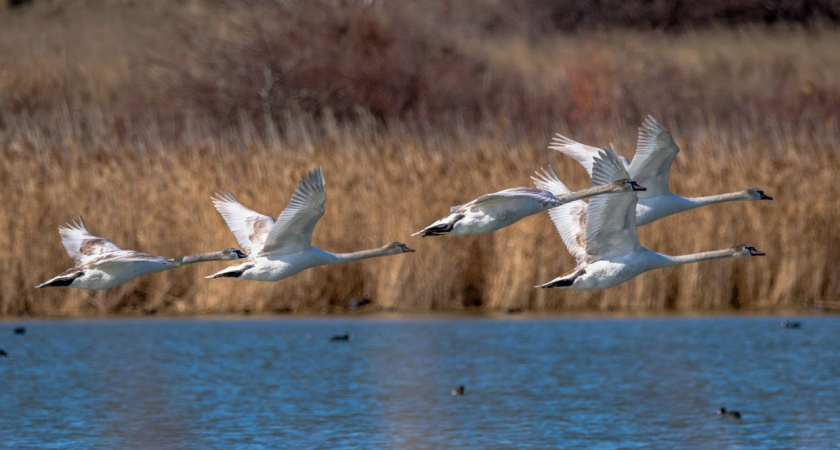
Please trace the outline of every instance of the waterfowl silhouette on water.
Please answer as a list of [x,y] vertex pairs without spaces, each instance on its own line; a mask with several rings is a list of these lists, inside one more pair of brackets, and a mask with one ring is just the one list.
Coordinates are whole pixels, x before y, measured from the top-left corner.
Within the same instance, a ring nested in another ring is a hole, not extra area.
[[17,327],[13,329],[13,333],[17,335],[22,335],[26,334],[26,328],[24,327]]
[[782,320],[780,325],[784,328],[800,328],[800,323],[798,322],[794,322],[786,320]]
[[460,385],[459,387],[451,391],[451,395],[454,396],[461,396],[465,394],[465,387],[464,385]]
[[9,356],[7,352],[5,350],[1,349],[0,350],[0,357],[7,357]]
[[348,333],[346,334],[340,335],[336,335],[332,336],[330,340],[333,341],[350,341],[352,338],[352,334]]
[[361,299],[354,298],[349,301],[349,305],[350,309],[357,309],[373,303],[370,294],[364,293]]
[[727,411],[726,408],[722,407],[717,411],[717,414],[725,418],[730,418],[738,420],[741,420],[741,414],[737,411]]

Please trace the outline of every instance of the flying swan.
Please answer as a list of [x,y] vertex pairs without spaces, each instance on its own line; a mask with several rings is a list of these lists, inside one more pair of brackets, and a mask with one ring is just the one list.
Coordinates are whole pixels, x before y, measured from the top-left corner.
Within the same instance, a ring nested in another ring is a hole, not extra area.
[[212,201],[239,243],[250,255],[245,262],[222,270],[205,278],[230,277],[261,281],[276,281],[289,277],[309,268],[376,257],[394,255],[414,251],[401,242],[393,242],[380,248],[341,254],[327,252],[311,245],[312,232],[319,219],[323,216],[326,193],[323,171],[320,166],[302,179],[284,210],[280,214],[276,222],[271,218],[246,208],[231,193],[217,194]]
[[[652,116],[648,116],[639,130],[637,149],[632,162],[622,159],[632,179],[648,189],[638,195],[638,203],[636,207],[636,225],[641,226],[670,215],[707,205],[724,202],[743,200],[773,200],[760,189],[749,189],[737,192],[694,198],[686,198],[673,194],[669,188],[669,174],[671,165],[679,150],[669,131],[656,121]],[[575,159],[592,175],[595,156],[599,153],[599,149],[572,140],[557,133],[548,147]]]
[[174,259],[128,250],[123,250],[107,239],[97,237],[89,233],[82,216],[76,221],[58,228],[62,243],[67,253],[76,263],[75,267],[54,278],[36,286],[36,288],[53,287],[69,287],[90,290],[100,290],[113,288],[144,275],[169,270],[183,265],[207,261],[226,261],[247,257],[239,249],[229,248],[218,252],[181,256]]
[[[519,187],[483,195],[468,203],[450,208],[450,214],[410,236],[415,236],[422,233],[422,237],[447,234],[466,235],[489,233],[511,225],[524,218],[555,207],[582,199],[609,193],[644,189],[625,176],[591,188],[573,192],[567,192],[557,195],[547,190]],[[556,178],[556,174],[550,166],[550,173]],[[594,165],[603,164],[599,160]]]
[[[641,246],[638,240],[636,228],[637,194],[631,191],[591,198],[588,204],[580,200],[549,210],[549,214],[566,247],[576,260],[577,266],[571,272],[536,287],[546,288],[559,287],[581,290],[610,288],[627,281],[647,271],[714,259],[760,256],[765,254],[748,245],[739,245],[729,249],[679,256],[670,256],[654,252]],[[595,157],[609,163],[598,166],[592,171],[592,185],[598,185],[616,177],[616,171],[627,177],[625,166],[610,146]],[[534,180],[538,188],[549,190],[556,195],[562,195],[570,191],[552,172],[538,173]]]

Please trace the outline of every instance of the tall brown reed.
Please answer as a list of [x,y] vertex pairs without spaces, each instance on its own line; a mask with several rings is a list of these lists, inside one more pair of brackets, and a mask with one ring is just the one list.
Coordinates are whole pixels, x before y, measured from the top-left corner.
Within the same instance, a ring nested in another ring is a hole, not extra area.
[[[550,161],[572,187],[586,186],[585,174],[573,163],[544,149],[545,141],[516,131],[463,129],[440,135],[397,125],[385,130],[357,125],[331,125],[300,120],[282,125],[291,132],[278,142],[266,142],[247,133],[219,135],[197,123],[181,141],[171,142],[157,135],[153,126],[144,129],[142,145],[83,146],[73,141],[59,142],[37,135],[6,146],[0,172],[5,201],[0,218],[7,231],[1,239],[0,313],[59,314],[154,309],[177,312],[253,311],[257,312],[342,310],[351,298],[370,293],[378,306],[406,310],[522,307],[540,309],[620,308],[633,309],[702,309],[736,307],[788,307],[833,298],[840,292],[836,271],[838,231],[832,226],[837,212],[835,141],[814,140],[810,132],[781,132],[756,138],[737,124],[699,124],[695,130],[674,130],[684,150],[672,168],[672,189],[684,195],[702,195],[760,185],[777,198],[774,202],[721,204],[665,219],[640,230],[641,241],[649,248],[674,255],[750,243],[769,253],[769,257],[706,263],[650,273],[617,288],[598,292],[565,292],[531,287],[574,267],[546,214],[533,217],[491,235],[469,237],[407,238],[409,234],[442,215],[448,207],[490,191],[529,183],[528,173]],[[167,255],[215,250],[236,244],[208,199],[217,190],[230,189],[252,209],[276,216],[302,173],[317,164],[324,164],[328,188],[327,212],[314,235],[314,244],[335,251],[350,251],[404,239],[419,252],[385,259],[314,269],[279,283],[202,279],[224,264],[195,266],[147,277],[116,290],[95,294],[64,289],[34,290],[32,286],[71,265],[60,246],[55,226],[83,213],[92,231],[128,248]],[[628,126],[603,127],[604,136],[627,135],[621,147],[630,148]],[[836,136],[838,130],[818,129],[822,136]],[[94,130],[107,139],[109,129]]]

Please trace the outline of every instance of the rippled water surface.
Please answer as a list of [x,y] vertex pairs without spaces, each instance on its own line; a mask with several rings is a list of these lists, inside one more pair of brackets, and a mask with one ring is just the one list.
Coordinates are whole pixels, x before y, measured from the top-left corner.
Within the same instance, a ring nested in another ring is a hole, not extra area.
[[[159,320],[27,322],[27,335],[13,335],[14,323],[0,323],[0,345],[11,356],[0,359],[0,446],[71,448],[371,448],[540,447],[827,448],[840,443],[840,318],[803,318],[801,329],[785,329],[773,318],[720,318],[710,319],[523,320],[447,319],[436,320],[304,319],[220,321]],[[714,413],[719,406],[740,410],[743,421],[721,419]],[[333,343],[329,336],[350,332],[353,340]],[[463,383],[467,395],[453,398],[449,392]]]

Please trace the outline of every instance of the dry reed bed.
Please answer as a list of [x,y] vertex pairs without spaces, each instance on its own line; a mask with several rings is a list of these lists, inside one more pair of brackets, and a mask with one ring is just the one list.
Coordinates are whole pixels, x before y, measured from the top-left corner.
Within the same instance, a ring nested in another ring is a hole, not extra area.
[[[789,307],[837,297],[840,292],[836,265],[838,254],[836,159],[837,127],[818,129],[820,140],[809,133],[777,127],[778,132],[753,135],[744,124],[698,124],[697,128],[673,130],[683,149],[672,170],[672,189],[683,195],[705,195],[752,187],[764,187],[777,200],[717,205],[672,217],[641,229],[640,238],[646,247],[674,255],[750,243],[769,254],[765,258],[710,262],[650,273],[603,293],[539,290],[532,287],[572,268],[573,263],[545,213],[494,234],[470,237],[411,238],[407,235],[443,215],[449,207],[494,190],[530,184],[529,173],[550,162],[573,187],[586,187],[585,173],[571,161],[546,149],[549,133],[527,133],[489,123],[481,129],[464,128],[448,133],[434,133],[407,126],[341,125],[299,120],[280,125],[288,133],[274,143],[255,138],[244,124],[239,134],[221,134],[195,123],[179,142],[167,141],[149,126],[131,144],[110,140],[108,128],[93,130],[108,146],[81,146],[72,139],[71,124],[63,124],[71,137],[63,140],[33,133],[37,128],[23,126],[3,152],[0,181],[5,197],[0,219],[7,231],[0,239],[0,313],[68,314],[151,310],[190,313],[249,310],[253,312],[344,310],[350,299],[368,292],[379,307],[412,310],[521,307],[536,309],[704,309],[736,307]],[[167,255],[215,250],[237,244],[208,199],[217,190],[230,189],[249,207],[273,216],[279,213],[302,173],[318,164],[324,165],[328,189],[327,213],[314,232],[314,244],[329,250],[350,251],[401,239],[419,251],[413,254],[310,270],[293,278],[273,283],[202,279],[223,264],[199,265],[151,276],[102,294],[62,289],[35,290],[31,287],[69,266],[55,227],[83,213],[92,232],[109,238],[125,248]],[[631,123],[601,127],[596,142],[615,141],[621,150],[631,154],[634,141]]]
[[[787,307],[840,298],[837,172],[840,167],[840,78],[839,29],[830,26],[714,28],[677,34],[614,29],[591,33],[533,35],[511,25],[496,33],[473,16],[442,6],[398,2],[294,5],[202,1],[144,3],[139,7],[118,1],[36,3],[33,8],[0,16],[0,183],[2,191],[0,255],[0,316],[22,312],[69,315],[102,312],[343,311],[350,299],[369,292],[379,307],[407,310],[482,308],[683,310],[740,307]],[[672,189],[690,197],[760,186],[776,198],[775,202],[722,204],[668,218],[640,230],[641,243],[657,251],[678,255],[748,243],[768,252],[767,258],[711,262],[655,272],[603,293],[538,290],[532,288],[574,266],[545,213],[489,236],[417,239],[407,235],[443,215],[449,207],[498,189],[529,185],[533,170],[551,161],[571,187],[587,186],[585,174],[575,163],[545,149],[553,131],[590,143],[614,142],[625,156],[633,153],[636,126],[650,112],[672,130],[683,151],[673,166]],[[318,164],[324,165],[328,187],[327,214],[315,230],[314,243],[328,250],[351,251],[404,239],[418,253],[311,270],[277,284],[201,278],[223,264],[194,266],[147,277],[105,294],[31,287],[72,264],[61,248],[56,227],[83,213],[92,231],[128,248],[171,256],[228,247],[236,243],[208,199],[216,190],[231,189],[248,207],[273,216],[281,211],[302,173]],[[264,67],[287,75],[265,95]]]

